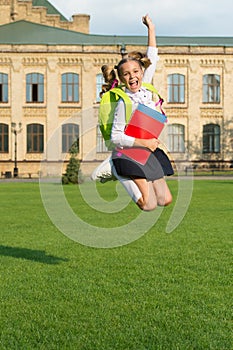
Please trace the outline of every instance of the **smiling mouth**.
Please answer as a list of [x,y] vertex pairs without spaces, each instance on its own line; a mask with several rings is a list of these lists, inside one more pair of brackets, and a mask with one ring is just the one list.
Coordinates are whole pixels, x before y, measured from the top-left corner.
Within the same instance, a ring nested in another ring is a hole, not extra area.
[[138,80],[130,82],[129,83],[130,88],[137,88],[138,86]]

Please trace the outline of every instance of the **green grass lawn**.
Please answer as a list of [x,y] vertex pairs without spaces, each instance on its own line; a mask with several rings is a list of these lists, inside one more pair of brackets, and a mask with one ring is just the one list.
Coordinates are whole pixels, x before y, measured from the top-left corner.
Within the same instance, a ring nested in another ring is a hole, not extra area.
[[[232,263],[233,201],[233,180],[228,180],[195,180],[192,200],[186,215],[178,227],[170,234],[165,233],[166,224],[172,211],[174,204],[164,210],[157,222],[145,235],[130,244],[110,249],[100,249],[85,246],[71,240],[60,232],[51,222],[42,204],[38,183],[0,183],[0,208],[1,230],[0,253],[0,300],[1,304],[0,325],[0,350],[31,350],[35,349],[48,350],[58,349],[85,350],[174,350],[233,349],[231,315],[232,293],[231,267]],[[117,225],[117,213],[111,214],[101,213],[88,207],[82,199],[77,186],[67,185],[65,189],[66,197],[75,212],[85,220],[97,225]],[[99,186],[100,195],[110,202],[116,195],[114,188],[115,182]],[[134,204],[130,203],[122,212],[121,219],[127,221],[141,213]],[[175,198],[177,193],[177,181],[168,181]],[[80,186],[89,186],[88,182]]]

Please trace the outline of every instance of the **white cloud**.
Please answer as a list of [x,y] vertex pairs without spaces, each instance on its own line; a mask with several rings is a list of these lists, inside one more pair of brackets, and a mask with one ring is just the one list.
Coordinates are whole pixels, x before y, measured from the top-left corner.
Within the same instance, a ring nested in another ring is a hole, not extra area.
[[231,0],[172,0],[128,0],[123,2],[104,0],[88,0],[84,1],[78,0],[49,0],[52,4],[60,10],[66,17],[70,18],[75,13],[83,13],[91,15],[90,26],[91,33],[96,34],[136,35],[146,35],[145,29],[141,22],[142,15],[149,13],[155,22],[158,35],[178,35],[185,36],[189,35],[212,36],[233,36],[232,14],[233,10],[233,1]]

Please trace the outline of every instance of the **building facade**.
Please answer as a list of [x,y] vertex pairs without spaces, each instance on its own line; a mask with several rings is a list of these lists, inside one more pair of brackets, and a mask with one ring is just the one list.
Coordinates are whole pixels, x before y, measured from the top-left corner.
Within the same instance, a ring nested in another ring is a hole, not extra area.
[[[45,173],[51,176],[64,171],[69,155],[70,146],[77,141],[79,151],[78,156],[82,163],[82,172],[87,175],[91,173],[95,166],[108,155],[98,128],[99,93],[103,82],[100,67],[105,63],[113,66],[121,59],[122,50],[129,52],[133,50],[146,51],[147,38],[143,36],[110,36],[89,34],[89,15],[74,15],[70,22],[46,0],[31,1],[23,0],[0,0],[0,175],[37,176],[41,170],[41,164],[50,164]],[[200,167],[231,167],[233,163],[233,109],[231,103],[233,96],[233,38],[209,37],[157,37],[160,59],[153,80],[153,84],[164,98],[164,109],[169,120],[161,136],[162,144],[177,168],[183,169],[191,164]]]

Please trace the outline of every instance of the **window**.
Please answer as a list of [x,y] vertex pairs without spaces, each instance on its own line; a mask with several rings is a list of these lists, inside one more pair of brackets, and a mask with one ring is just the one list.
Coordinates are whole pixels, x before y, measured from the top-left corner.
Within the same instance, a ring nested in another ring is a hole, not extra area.
[[181,74],[172,74],[168,75],[168,102],[171,103],[184,103],[185,101],[185,76]]
[[185,151],[185,132],[184,125],[178,124],[170,124],[172,125],[168,125],[168,139],[169,151],[171,152],[184,153]]
[[66,73],[62,74],[62,102],[79,102],[79,75],[74,73]]
[[79,125],[69,123],[71,124],[68,124],[62,125],[62,152],[65,153],[69,152],[69,149],[70,151],[72,144],[73,146],[76,141],[77,150],[79,151]]
[[30,153],[42,153],[44,150],[44,126],[40,124],[31,124],[27,125],[27,152]]
[[106,147],[104,139],[103,140],[102,134],[100,130],[99,126],[97,126],[97,153],[99,153],[108,152],[108,148]]
[[4,124],[0,124],[0,153],[8,153],[9,151],[9,129],[8,125]]
[[26,102],[31,103],[40,103],[44,102],[44,77],[42,74],[36,73],[31,73],[26,75]]
[[220,103],[220,76],[215,74],[208,74],[203,76],[203,103]]
[[220,151],[220,126],[216,124],[208,124],[203,126],[203,153],[219,153]]
[[104,83],[104,78],[102,74],[100,73],[101,74],[97,74],[96,77],[96,102],[100,102],[100,93],[102,90],[102,86]]
[[1,102],[3,103],[7,103],[8,101],[8,75],[3,73],[0,73],[0,104]]

